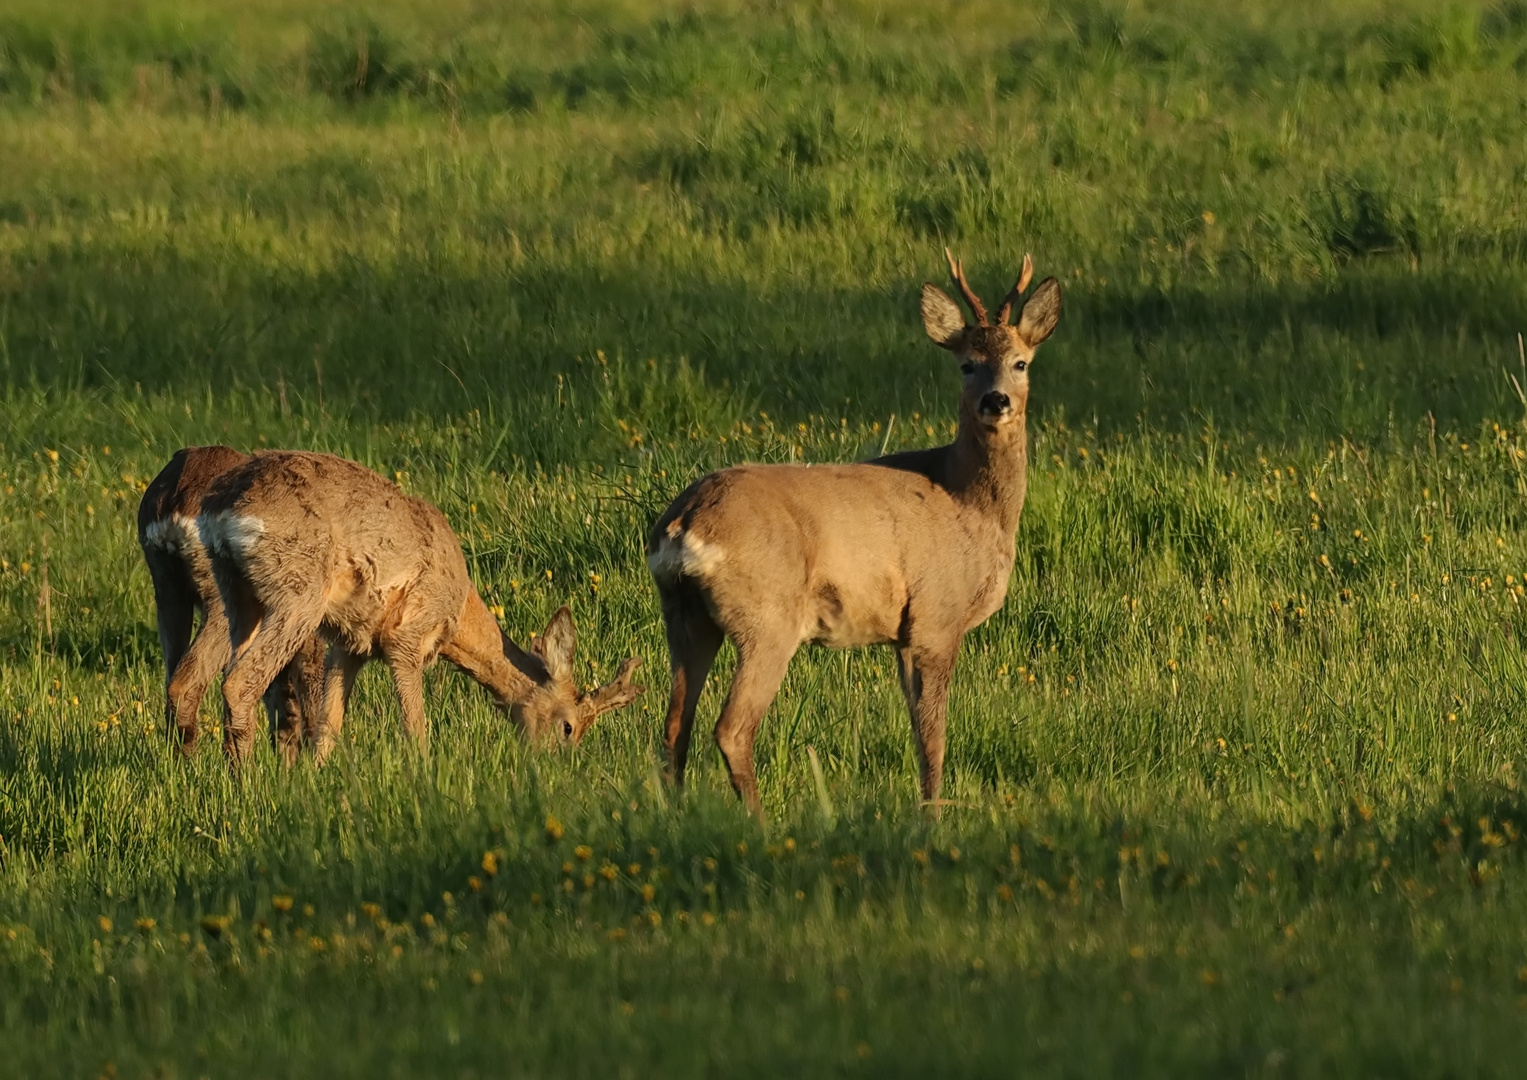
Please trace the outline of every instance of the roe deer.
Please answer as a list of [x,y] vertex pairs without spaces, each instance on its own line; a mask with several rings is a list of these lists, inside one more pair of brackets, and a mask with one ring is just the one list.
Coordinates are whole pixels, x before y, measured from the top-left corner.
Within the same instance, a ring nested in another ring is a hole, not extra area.
[[[219,475],[250,460],[250,456],[225,446],[199,446],[180,449],[146,488],[138,512],[138,537],[153,584],[160,641],[166,667],[166,725],[186,755],[194,750],[198,737],[198,710],[213,677],[227,662],[231,653],[227,616],[195,524],[204,497]],[[265,694],[279,754],[288,761],[295,758],[303,731],[304,708],[298,685],[303,675],[314,688],[320,681],[324,644],[318,640],[302,650],[293,666],[280,674]],[[200,630],[192,641],[194,617],[201,614]]]
[[923,285],[920,310],[928,337],[957,356],[964,379],[954,443],[845,465],[744,465],[715,472],[690,485],[660,517],[650,533],[646,557],[658,588],[673,668],[665,738],[672,779],[682,785],[697,701],[722,640],[730,636],[737,650],[737,668],[714,734],[736,791],[756,814],[760,808],[753,756],[756,731],[801,643],[846,647],[894,644],[920,765],[922,797],[936,807],[942,780],[948,690],[963,635],[1002,607],[1015,557],[1015,538],[1026,489],[1028,366],[1060,318],[1060,287],[1053,277],[1042,282],[1024,304],[1016,326],[1007,321],[1033,274],[1029,256],[993,321],[946,249],[952,276],[976,320],[968,326],[957,305],[932,283]]
[[247,756],[253,745],[254,704],[264,688],[316,632],[329,641],[317,727],[317,757],[322,761],[337,740],[354,677],[375,649],[391,668],[406,730],[424,750],[429,739],[423,694],[423,670],[441,655],[481,683],[527,735],[578,742],[600,714],[632,702],[643,690],[629,680],[638,660],[627,658],[613,683],[581,695],[573,682],[575,631],[568,608],[559,609],[527,653],[504,634],[471,582],[459,542],[440,510],[359,464],[321,453],[267,452],[223,474],[204,499],[197,523],[228,613],[234,652],[223,681],[234,761]]

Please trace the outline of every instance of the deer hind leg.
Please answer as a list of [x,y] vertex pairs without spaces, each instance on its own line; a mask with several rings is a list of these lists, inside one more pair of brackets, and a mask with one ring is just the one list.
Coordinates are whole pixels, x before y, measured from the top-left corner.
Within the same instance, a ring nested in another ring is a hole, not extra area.
[[762,810],[757,787],[753,751],[758,727],[777,693],[791,658],[799,644],[798,638],[787,633],[763,636],[737,635],[738,665],[714,735],[728,766],[733,787],[752,813],[761,816]]
[[316,725],[313,736],[316,761],[322,765],[338,742],[356,676],[368,658],[354,653],[336,642],[330,649],[322,673],[322,705],[312,715]]
[[724,635],[709,614],[697,592],[690,586],[681,583],[661,590],[662,609],[671,661],[672,683],[665,732],[665,745],[670,780],[679,786],[683,784],[696,708]]
[[321,609],[286,608],[267,610],[250,595],[240,595],[230,611],[230,634],[234,655],[225,672],[223,686],[225,709],[224,749],[234,765],[248,758],[254,749],[257,733],[256,710],[267,690],[294,659],[317,630],[321,619]]
[[959,646],[958,640],[951,646],[932,648],[916,644],[901,647],[896,651],[902,688],[910,714],[915,746],[920,766],[920,783],[923,800],[936,813],[941,784],[946,741],[947,699]]
[[228,620],[221,603],[214,599],[208,605],[199,631],[173,671],[167,687],[167,707],[172,733],[177,736],[182,750],[187,755],[194,751],[199,735],[198,713],[207,690],[216,674],[227,664],[231,650]]
[[165,666],[167,683],[182,659],[192,639],[194,616],[197,599],[188,581],[180,574],[162,574],[157,572],[152,575],[155,595],[157,627]]
[[[174,680],[191,644],[195,610],[199,599],[183,563],[158,549],[150,548],[144,552],[154,591],[157,627],[165,666],[165,713],[166,729],[173,739],[179,733],[182,746],[187,744],[185,729],[179,724],[174,689]],[[193,710],[189,742],[195,744],[195,716]]]

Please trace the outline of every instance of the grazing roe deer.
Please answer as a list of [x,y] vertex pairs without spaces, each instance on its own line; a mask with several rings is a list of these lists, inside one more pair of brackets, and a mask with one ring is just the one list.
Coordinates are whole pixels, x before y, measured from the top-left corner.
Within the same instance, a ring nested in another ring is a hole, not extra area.
[[391,668],[406,730],[424,750],[429,738],[423,691],[423,669],[441,655],[482,684],[528,736],[577,743],[601,714],[634,701],[643,689],[629,680],[638,660],[626,658],[614,682],[588,694],[579,693],[572,678],[576,631],[568,608],[559,609],[528,653],[505,635],[470,581],[459,541],[438,509],[361,465],[323,453],[267,452],[222,475],[204,499],[198,525],[228,612],[234,653],[223,678],[233,759],[246,757],[253,745],[254,706],[262,690],[316,632],[329,641],[317,728],[317,755],[322,761],[337,740],[355,675],[376,650]]
[[924,800],[937,804],[945,749],[946,699],[962,637],[1000,608],[1006,597],[1026,485],[1028,370],[1036,348],[1051,335],[1060,315],[1060,287],[1053,277],[1042,282],[1024,304],[1016,326],[1007,321],[1033,274],[1030,257],[992,322],[957,261],[946,251],[952,276],[976,320],[968,326],[957,305],[932,283],[922,288],[921,313],[929,338],[957,356],[964,377],[955,442],[848,465],[745,465],[714,472],[688,487],[657,520],[647,544],[648,562],[659,592],[673,670],[665,740],[672,779],[682,785],[697,701],[722,640],[730,636],[737,650],[737,668],[714,734],[737,792],[755,813],[760,809],[753,754],[756,733],[795,652],[804,641],[842,648],[888,643],[896,648],[902,688],[911,716]]
[[[146,488],[138,512],[138,537],[153,584],[160,641],[166,667],[166,725],[185,753],[192,753],[198,741],[198,709],[212,680],[228,661],[231,651],[226,613],[195,523],[204,497],[219,475],[250,460],[250,456],[224,445],[187,447],[179,450]],[[304,704],[298,689],[304,675],[315,688],[321,678],[323,643],[317,640],[301,651],[294,665],[279,675],[265,694],[279,753],[288,761],[295,757],[303,731]],[[196,614],[201,616],[200,629],[193,642],[192,632]]]

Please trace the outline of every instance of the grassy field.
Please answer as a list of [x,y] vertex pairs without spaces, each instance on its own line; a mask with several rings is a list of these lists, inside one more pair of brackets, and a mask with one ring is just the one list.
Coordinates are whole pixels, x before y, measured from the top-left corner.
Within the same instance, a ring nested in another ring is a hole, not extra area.
[[[0,14],[0,1075],[447,1075],[1516,1075],[1527,1049],[1527,610],[1527,5],[1142,0],[608,3],[3,2]],[[767,828],[743,814],[708,737],[730,661],[703,701],[691,787],[680,795],[658,780],[667,652],[641,549],[647,523],[695,475],[741,460],[844,461],[948,439],[957,375],[920,330],[916,296],[949,243],[989,297],[1010,282],[1024,251],[1065,286],[1065,314],[1033,377],[1030,493],[1007,607],[967,639],[953,691],[946,813],[934,823],[918,809],[912,745],[888,651],[800,654],[758,743]],[[345,745],[328,767],[281,769],[267,749],[236,783],[211,738],[189,763],[166,746],[151,595],[132,527],[141,487],[182,444],[325,449],[362,460],[443,507],[460,534],[478,585],[520,641],[571,602],[588,682],[638,652],[649,692],[566,755],[524,748],[475,684],[440,667],[428,681],[435,748],[426,762],[405,743],[384,669],[363,674]]]

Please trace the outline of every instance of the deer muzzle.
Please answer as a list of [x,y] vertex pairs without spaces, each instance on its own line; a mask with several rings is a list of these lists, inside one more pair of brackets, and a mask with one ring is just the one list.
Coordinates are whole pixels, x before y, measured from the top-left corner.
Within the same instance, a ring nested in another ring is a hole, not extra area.
[[1009,395],[1000,391],[992,390],[983,394],[977,403],[977,412],[982,419],[990,419],[994,420],[1006,417],[1012,411],[1012,404]]

